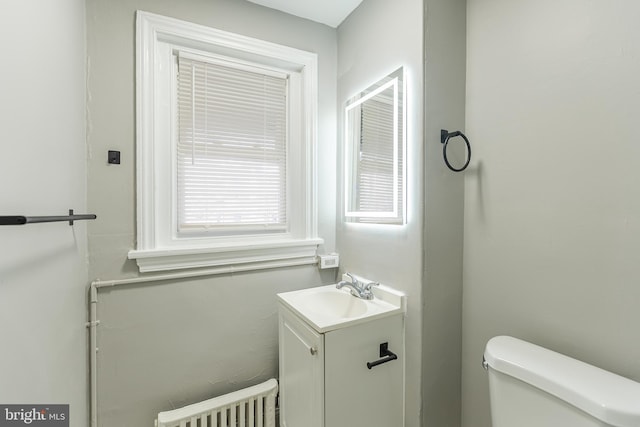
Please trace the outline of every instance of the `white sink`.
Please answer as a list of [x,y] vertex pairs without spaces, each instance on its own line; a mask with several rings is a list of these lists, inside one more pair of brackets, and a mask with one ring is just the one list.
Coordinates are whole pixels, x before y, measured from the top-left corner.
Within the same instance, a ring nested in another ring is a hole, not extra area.
[[309,311],[318,315],[341,318],[349,318],[360,317],[367,313],[368,308],[365,300],[360,299],[353,296],[347,292],[338,290],[333,286],[317,288],[298,294],[297,301],[299,308],[305,312]]
[[337,289],[335,285],[327,285],[318,287],[277,294],[279,301],[309,323],[317,332],[322,333],[379,318],[406,312],[406,296],[400,292],[385,286],[377,287],[373,289],[375,297],[373,300],[365,300],[353,296],[347,288]]

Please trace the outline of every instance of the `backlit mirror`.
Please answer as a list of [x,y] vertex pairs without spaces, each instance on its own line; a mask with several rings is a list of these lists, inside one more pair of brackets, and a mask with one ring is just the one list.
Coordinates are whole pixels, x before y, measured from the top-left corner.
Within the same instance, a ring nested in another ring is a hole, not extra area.
[[405,224],[405,188],[405,85],[403,68],[400,68],[348,100],[345,109],[345,133],[344,137],[345,157],[344,173],[345,189],[345,216],[347,221],[354,222],[384,224]]

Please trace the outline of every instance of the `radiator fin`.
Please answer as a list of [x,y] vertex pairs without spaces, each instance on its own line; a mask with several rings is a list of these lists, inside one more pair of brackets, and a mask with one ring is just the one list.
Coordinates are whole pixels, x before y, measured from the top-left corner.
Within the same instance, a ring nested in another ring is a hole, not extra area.
[[263,383],[201,402],[173,410],[157,413],[156,427],[275,427],[275,400],[279,386],[274,378]]

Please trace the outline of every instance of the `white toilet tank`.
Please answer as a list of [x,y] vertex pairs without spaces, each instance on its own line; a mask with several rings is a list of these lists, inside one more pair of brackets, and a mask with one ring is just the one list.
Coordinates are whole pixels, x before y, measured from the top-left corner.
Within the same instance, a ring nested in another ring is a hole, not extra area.
[[640,383],[631,380],[541,347],[512,337],[500,336],[490,339],[486,346],[484,357],[489,376],[492,423],[493,427],[600,427],[604,426],[627,427],[640,427]]

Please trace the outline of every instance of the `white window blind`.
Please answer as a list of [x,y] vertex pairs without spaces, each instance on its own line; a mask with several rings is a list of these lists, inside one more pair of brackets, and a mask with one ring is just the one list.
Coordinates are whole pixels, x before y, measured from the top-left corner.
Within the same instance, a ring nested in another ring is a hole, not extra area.
[[389,119],[393,117],[393,104],[381,102],[374,97],[367,102],[361,105],[360,157],[359,167],[358,210],[365,212],[384,212],[393,211],[393,194],[394,150],[393,139],[394,131],[393,120]]
[[[392,212],[394,208],[394,181],[397,185],[397,194],[399,199],[398,208],[402,210],[402,170],[403,166],[402,151],[397,148],[398,164],[398,179],[394,180],[394,139],[395,128],[393,119],[394,115],[393,90],[389,89],[361,104],[360,113],[360,154],[358,173],[357,210],[361,212]],[[394,218],[371,218],[363,217],[359,218],[358,222],[386,222],[393,223],[398,222],[398,218],[402,218],[402,212],[398,212],[398,216]],[[399,135],[400,141],[403,135]]]
[[178,107],[177,178],[177,223],[179,232],[212,232],[221,234],[245,231],[249,233],[286,231],[287,224],[287,75],[241,65],[203,61],[179,54],[177,102]]

